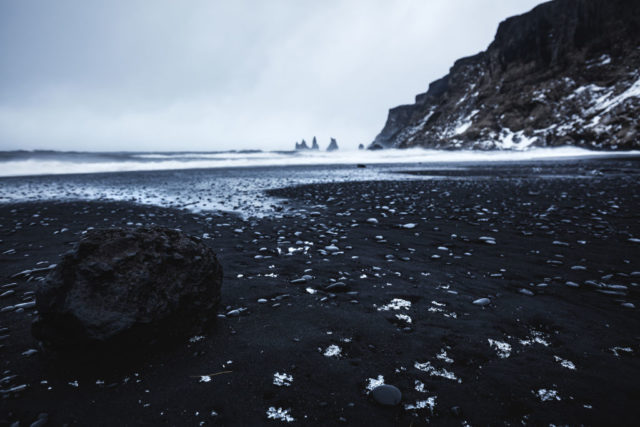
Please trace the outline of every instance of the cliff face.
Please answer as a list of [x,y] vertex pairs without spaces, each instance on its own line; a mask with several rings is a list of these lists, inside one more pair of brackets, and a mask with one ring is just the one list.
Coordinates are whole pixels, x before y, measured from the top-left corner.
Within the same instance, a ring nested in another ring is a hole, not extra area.
[[573,145],[596,149],[640,149],[640,0],[555,0],[540,5],[525,14],[507,19],[500,24],[494,40],[486,51],[455,62],[448,75],[430,84],[427,92],[416,96],[415,103],[390,109],[385,127],[368,148],[399,148],[416,147],[452,149],[463,148],[490,149],[521,149],[531,146]]

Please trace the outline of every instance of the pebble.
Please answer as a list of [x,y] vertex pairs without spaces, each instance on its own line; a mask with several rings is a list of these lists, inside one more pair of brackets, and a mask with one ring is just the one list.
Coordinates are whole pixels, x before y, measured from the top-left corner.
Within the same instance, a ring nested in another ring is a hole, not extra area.
[[534,295],[534,293],[527,289],[523,288],[519,290],[520,293],[525,295],[532,296]]
[[492,237],[485,236],[481,236],[480,238],[479,236],[479,240],[487,244],[495,245],[496,243],[495,239]]
[[15,294],[15,290],[11,289],[0,294],[0,298],[2,298],[10,296],[14,294]]
[[48,414],[46,413],[41,413],[38,417],[38,419],[32,423],[31,422],[30,427],[42,427],[48,424]]
[[473,301],[473,303],[474,305],[485,306],[491,303],[491,300],[488,298],[481,298]]
[[343,282],[335,282],[325,287],[326,292],[327,291],[334,292],[345,292],[348,290],[348,286]]
[[378,220],[375,218],[368,218],[366,221],[367,223],[372,224],[378,224]]
[[371,392],[371,395],[375,402],[381,405],[386,406],[395,406],[400,403],[402,398],[402,394],[400,390],[396,387],[392,385],[387,384],[383,384],[374,388]]

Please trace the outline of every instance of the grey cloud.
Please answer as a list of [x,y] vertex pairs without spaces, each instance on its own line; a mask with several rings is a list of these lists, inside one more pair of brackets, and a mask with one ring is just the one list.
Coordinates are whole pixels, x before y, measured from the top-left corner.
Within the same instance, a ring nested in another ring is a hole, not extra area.
[[103,2],[26,0],[0,2],[0,13],[0,149],[159,150],[212,150],[238,148],[288,149],[298,139],[316,134],[322,142],[335,135],[346,147],[369,142],[382,127],[389,107],[409,102],[433,80],[445,74],[455,59],[475,53],[488,46],[502,18],[527,11],[540,1],[493,0],[481,2],[469,0],[395,1],[238,1],[230,2],[117,1]]

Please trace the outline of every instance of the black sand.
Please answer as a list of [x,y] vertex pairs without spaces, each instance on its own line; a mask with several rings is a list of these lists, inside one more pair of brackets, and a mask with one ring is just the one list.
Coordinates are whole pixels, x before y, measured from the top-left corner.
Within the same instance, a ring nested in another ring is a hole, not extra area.
[[[46,270],[11,277],[19,272],[54,264],[87,227],[160,224],[201,236],[217,251],[225,270],[221,316],[209,332],[173,348],[137,357],[116,367],[63,367],[49,363],[41,352],[22,353],[38,347],[29,333],[34,309],[6,308],[0,313],[1,378],[0,425],[28,425],[46,413],[50,425],[254,425],[283,422],[268,420],[268,408],[287,410],[299,425],[421,425],[430,422],[447,425],[526,424],[634,425],[640,413],[637,403],[640,398],[640,262],[638,161],[589,162],[499,166],[449,173],[437,180],[348,183],[295,187],[271,192],[288,200],[280,218],[243,220],[233,214],[194,214],[181,210],[105,202],[26,203],[0,206],[0,293],[16,290],[0,298],[0,309],[32,300],[32,291]],[[367,395],[366,386],[380,375],[403,392],[401,406],[390,408],[377,406]],[[473,304],[479,298],[490,298],[487,307]],[[306,274],[314,277],[303,283],[290,283]],[[379,310],[395,299],[397,309]],[[330,292],[322,290],[334,282],[343,282]]]

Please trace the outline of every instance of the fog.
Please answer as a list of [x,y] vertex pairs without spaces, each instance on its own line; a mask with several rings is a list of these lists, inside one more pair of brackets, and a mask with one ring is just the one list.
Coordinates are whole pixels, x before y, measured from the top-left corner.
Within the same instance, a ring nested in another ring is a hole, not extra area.
[[499,22],[509,16],[526,12],[541,1],[521,0],[341,1],[187,1],[108,1],[0,1],[0,150],[39,149],[98,151],[269,149],[291,149],[296,141],[317,136],[323,149],[334,136],[342,148],[355,148],[359,143],[368,144],[383,127],[389,107],[412,102],[415,95],[426,90],[430,82],[446,74],[455,60],[484,50],[492,40]]

